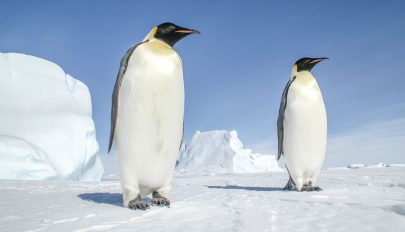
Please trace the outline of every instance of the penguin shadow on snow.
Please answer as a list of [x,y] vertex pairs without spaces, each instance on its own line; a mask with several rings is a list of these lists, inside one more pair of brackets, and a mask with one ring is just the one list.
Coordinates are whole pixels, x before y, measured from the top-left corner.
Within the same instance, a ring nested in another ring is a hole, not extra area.
[[[119,193],[97,192],[95,193],[87,193],[79,194],[78,197],[86,201],[102,204],[108,204],[116,206],[123,207],[123,194]],[[141,199],[146,203],[150,205],[152,205],[152,200],[149,196]]]
[[210,189],[216,189],[233,190],[239,190],[256,191],[265,191],[269,192],[274,191],[286,191],[282,188],[276,187],[255,187],[245,186],[231,185],[219,186],[211,185],[206,186]]
[[87,193],[79,194],[78,197],[86,201],[93,202],[101,204],[108,204],[122,207],[123,203],[122,196],[122,194],[118,193],[98,192],[96,193]]

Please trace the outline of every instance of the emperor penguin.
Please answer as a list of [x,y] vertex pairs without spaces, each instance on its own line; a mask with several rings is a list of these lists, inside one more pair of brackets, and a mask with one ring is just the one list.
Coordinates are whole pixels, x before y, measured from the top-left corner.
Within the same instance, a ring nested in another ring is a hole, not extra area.
[[319,191],[323,189],[316,185],[316,181],[322,167],[326,151],[327,133],[327,116],[321,91],[315,78],[311,73],[311,69],[320,62],[328,58],[324,57],[318,58],[310,58],[306,57],[298,60],[293,66],[291,77],[284,90],[282,96],[277,123],[278,135],[278,159],[283,155],[285,164],[289,175],[289,180],[284,189],[288,190],[309,191]]
[[150,206],[142,200],[142,196],[152,195],[152,204],[170,207],[170,198],[171,184],[178,152],[182,142],[183,134],[184,103],[185,99],[182,62],[180,57],[173,48],[176,43],[185,37],[195,33],[200,34],[197,30],[185,28],[168,22],[154,27],[140,43],[130,48],[122,58],[112,97],[111,126],[108,152],[114,140],[116,147],[116,154],[117,164],[120,176],[123,195],[123,206],[133,209],[146,209]]

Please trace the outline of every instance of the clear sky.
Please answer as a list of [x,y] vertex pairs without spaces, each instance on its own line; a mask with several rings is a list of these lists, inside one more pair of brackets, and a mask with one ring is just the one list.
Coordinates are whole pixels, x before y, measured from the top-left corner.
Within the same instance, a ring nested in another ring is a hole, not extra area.
[[254,151],[276,153],[276,122],[281,94],[290,75],[292,64],[298,59],[305,56],[328,56],[330,60],[323,62],[314,68],[313,72],[322,90],[328,114],[329,136],[326,164],[330,166],[339,166],[358,162],[365,163],[388,162],[405,163],[405,1],[384,1],[378,0],[356,1],[147,1],[32,1],[11,0],[1,1],[0,40],[0,51],[25,53],[51,60],[61,66],[65,71],[86,84],[92,93],[93,111],[101,153],[106,153],[110,126],[111,95],[120,60],[127,49],[140,41],[154,26],[167,21],[186,27],[198,29],[203,35],[186,37],[174,47],[182,57],[186,89],[185,140],[187,141],[196,130],[204,131],[218,129],[237,130],[242,141]]

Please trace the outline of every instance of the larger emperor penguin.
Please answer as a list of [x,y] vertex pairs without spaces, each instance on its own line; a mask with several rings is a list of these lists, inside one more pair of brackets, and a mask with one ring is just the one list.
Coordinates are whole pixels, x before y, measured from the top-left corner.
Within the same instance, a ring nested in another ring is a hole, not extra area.
[[135,209],[144,209],[149,208],[148,204],[142,201],[141,196],[152,194],[152,204],[163,206],[170,206],[169,198],[171,189],[171,184],[177,156],[183,138],[184,97],[183,70],[180,57],[172,47],[185,36],[200,32],[196,30],[184,28],[171,23],[164,23],[153,28],[142,42],[130,48],[122,58],[112,97],[111,126],[109,145],[109,152],[114,139],[116,146],[117,163],[121,180],[124,207]]
[[283,155],[285,164],[290,177],[285,189],[303,191],[319,191],[322,189],[316,185],[316,181],[322,167],[326,151],[327,133],[327,117],[324,103],[321,91],[311,71],[314,66],[327,58],[323,57],[321,58],[303,58],[298,60],[294,65],[292,70],[291,77],[286,86],[282,96],[277,124],[278,132],[278,159]]

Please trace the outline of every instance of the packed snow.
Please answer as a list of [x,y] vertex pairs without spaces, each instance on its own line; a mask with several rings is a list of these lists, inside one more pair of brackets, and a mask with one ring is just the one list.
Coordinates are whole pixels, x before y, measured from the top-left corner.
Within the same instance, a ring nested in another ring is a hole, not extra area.
[[98,144],[96,140],[95,127],[92,118],[92,111],[91,98],[88,88],[81,82],[68,75],[57,65],[49,61],[29,55],[10,53],[0,53],[0,116],[1,120],[0,127],[0,179],[50,180],[101,180],[103,169],[98,153]]
[[72,231],[76,232],[99,231],[143,231],[154,232],[165,231],[169,232],[190,231],[316,231],[403,231],[405,227],[405,167],[384,167],[380,168],[336,169],[322,170],[318,183],[325,190],[320,192],[288,192],[281,189],[288,180],[287,171],[250,174],[219,174],[212,176],[190,175],[192,176],[176,175],[173,182],[172,203],[170,208],[152,206],[148,211],[135,211],[122,207],[122,197],[119,179],[111,179],[98,182],[42,181],[0,180],[0,231],[8,232],[31,231]]
[[255,173],[273,171],[281,171],[274,155],[254,153],[249,149],[245,148],[239,139],[236,131],[215,130],[204,132],[196,131],[189,142],[182,148],[176,169],[179,172],[185,174],[210,174],[208,175],[223,173]]

